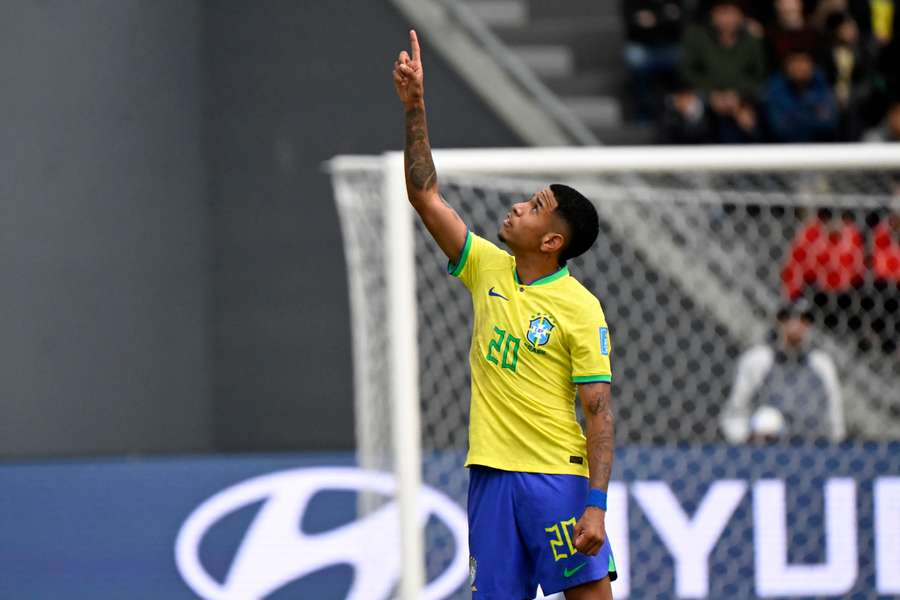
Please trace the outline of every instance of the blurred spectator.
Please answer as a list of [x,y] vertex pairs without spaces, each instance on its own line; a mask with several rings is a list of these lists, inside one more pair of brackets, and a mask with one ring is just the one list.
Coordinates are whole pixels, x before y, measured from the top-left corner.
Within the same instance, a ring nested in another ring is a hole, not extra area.
[[894,26],[896,22],[895,8],[893,0],[870,0],[872,24],[872,33],[875,40],[879,46],[888,46],[892,41],[896,32],[894,32]]
[[779,142],[817,142],[833,140],[836,136],[839,121],[837,103],[823,73],[817,68],[809,52],[802,50],[791,50],[785,59],[783,70],[772,77],[767,87],[766,100],[768,123],[773,139]]
[[[891,103],[900,97],[900,36],[896,36],[888,46],[881,49],[876,58],[876,87],[871,110],[876,116],[869,121],[876,123],[882,118]],[[900,28],[900,18],[896,27]],[[900,16],[900,9],[896,12]]]
[[810,336],[812,311],[807,301],[801,300],[784,305],[778,312],[776,327],[768,343],[758,345],[744,352],[739,358],[732,390],[720,420],[722,432],[729,442],[770,441],[789,439],[842,441],[846,435],[841,394],[835,364],[828,354],[812,347]]
[[838,12],[829,15],[826,25],[829,44],[820,59],[827,79],[832,88],[839,109],[839,138],[846,141],[860,140],[864,129],[862,110],[871,93],[873,79],[872,60],[866,48],[861,42],[857,24],[850,14],[845,12]]
[[673,86],[671,92],[666,96],[659,126],[660,142],[668,144],[701,144],[713,142],[712,123],[705,104],[695,89],[684,80],[678,79]]
[[895,210],[879,223],[874,230],[873,243],[873,277],[876,282],[900,283],[900,210]]
[[725,144],[744,144],[759,143],[764,141],[763,133],[755,102],[750,97],[739,98],[737,105],[731,114],[718,116],[716,127],[718,142]]
[[900,343],[900,209],[896,209],[878,224],[874,230],[872,250],[872,272],[875,291],[871,311],[873,315],[872,328],[880,340],[881,350],[887,354],[896,352]]
[[872,38],[872,16],[870,6],[870,0],[819,0],[808,20],[811,26],[822,32],[826,32],[828,18],[835,13],[848,13],[856,23],[859,29],[861,40],[864,46],[868,46]]
[[[762,24],[769,23],[774,15],[774,11],[771,0],[761,1],[746,0],[741,2],[740,4],[745,16],[745,22],[749,31],[755,36],[760,38],[764,37],[764,28]],[[694,6],[692,13],[695,21],[701,21],[706,19],[716,2],[715,0],[693,0],[693,2],[688,2],[688,6]]]
[[[900,96],[889,104],[887,111],[882,123],[878,128],[867,133],[864,141],[878,143],[900,143]],[[894,196],[900,197],[900,172],[895,171],[890,174],[891,183],[893,187],[892,192]]]
[[707,97],[710,109],[718,115],[733,115],[738,106],[742,96],[757,96],[766,75],[764,50],[761,41],[749,32],[744,14],[739,2],[735,0],[716,0],[712,6],[708,25],[690,27],[684,38],[684,52],[683,73],[688,82],[703,95]]
[[658,108],[657,99],[661,90],[659,84],[674,73],[680,61],[680,42],[684,17],[683,0],[623,0],[623,15],[627,30],[627,41],[625,49],[625,60],[631,79],[636,101],[638,121],[651,122]]
[[860,328],[858,311],[849,311],[859,298],[858,290],[865,280],[866,272],[864,239],[850,215],[838,216],[829,209],[820,209],[815,217],[801,228],[795,236],[782,271],[783,294],[790,299],[796,299],[802,296],[812,297],[818,309],[818,315],[827,328],[836,329],[845,325],[854,330]]
[[865,140],[869,142],[880,142],[884,143],[891,142],[900,142],[900,99],[893,101],[889,106],[884,121],[879,128],[870,132],[866,135]]
[[788,54],[792,51],[804,50],[812,54],[816,53],[820,44],[820,37],[817,31],[807,24],[802,0],[775,0],[775,18],[767,27],[766,32],[769,54],[769,64],[771,69],[776,69],[783,64]]

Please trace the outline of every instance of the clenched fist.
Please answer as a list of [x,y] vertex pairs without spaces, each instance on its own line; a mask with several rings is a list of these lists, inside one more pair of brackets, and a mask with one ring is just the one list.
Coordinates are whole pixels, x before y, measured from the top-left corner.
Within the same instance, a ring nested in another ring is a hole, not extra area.
[[396,91],[405,108],[409,108],[422,103],[424,94],[423,69],[421,59],[421,53],[417,36],[415,30],[410,30],[411,57],[405,50],[400,52],[398,59],[394,64],[393,77]]
[[575,536],[574,545],[578,551],[591,556],[596,555],[604,544],[606,536],[605,527],[605,511],[595,507],[587,507],[582,516],[576,524],[574,531]]

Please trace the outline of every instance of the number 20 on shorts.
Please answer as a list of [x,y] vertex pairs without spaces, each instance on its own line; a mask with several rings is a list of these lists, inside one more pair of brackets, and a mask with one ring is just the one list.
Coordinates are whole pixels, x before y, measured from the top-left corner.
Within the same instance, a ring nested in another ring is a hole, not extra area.
[[[546,533],[551,534],[549,541],[550,546],[553,552],[555,562],[561,560],[573,555],[578,552],[573,545],[569,527],[573,531],[576,524],[576,520],[574,517],[567,520],[556,523],[550,527],[545,528]],[[567,548],[568,554],[564,553]]]

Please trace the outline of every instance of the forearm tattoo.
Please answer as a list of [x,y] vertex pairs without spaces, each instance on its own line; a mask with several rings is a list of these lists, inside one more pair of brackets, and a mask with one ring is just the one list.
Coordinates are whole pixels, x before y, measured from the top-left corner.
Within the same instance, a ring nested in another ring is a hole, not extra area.
[[586,403],[587,437],[587,449],[590,472],[590,484],[592,488],[607,489],[611,475],[614,450],[614,420],[611,405],[611,397],[610,386],[603,385],[592,391]]
[[406,111],[406,126],[405,161],[407,185],[412,189],[418,191],[430,190],[436,186],[437,181],[435,168],[432,158],[427,129],[425,110],[421,107],[414,107]]

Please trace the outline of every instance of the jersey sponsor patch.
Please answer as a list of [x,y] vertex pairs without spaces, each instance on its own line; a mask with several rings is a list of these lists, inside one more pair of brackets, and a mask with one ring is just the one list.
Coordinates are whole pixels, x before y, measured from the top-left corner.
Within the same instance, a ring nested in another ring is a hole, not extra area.
[[602,356],[608,356],[610,353],[609,332],[607,327],[599,327],[600,347],[600,351]]

